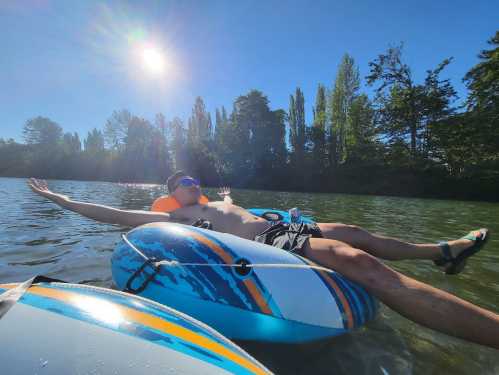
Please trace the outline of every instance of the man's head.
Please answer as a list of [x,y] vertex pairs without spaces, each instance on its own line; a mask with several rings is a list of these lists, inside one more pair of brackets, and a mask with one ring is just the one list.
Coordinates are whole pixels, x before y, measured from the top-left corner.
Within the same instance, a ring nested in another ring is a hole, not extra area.
[[167,185],[169,193],[172,196],[183,206],[185,206],[197,204],[201,195],[200,185],[199,181],[193,178],[182,171],[178,171],[172,175],[167,179]]

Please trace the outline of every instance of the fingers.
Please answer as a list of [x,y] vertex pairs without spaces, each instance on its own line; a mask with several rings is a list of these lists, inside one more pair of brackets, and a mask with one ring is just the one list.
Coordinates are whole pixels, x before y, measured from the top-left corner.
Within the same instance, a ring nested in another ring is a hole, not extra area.
[[35,191],[38,190],[39,190],[39,188],[37,180],[33,178],[30,178],[28,181],[28,185],[31,189]]
[[39,180],[34,178],[30,178],[28,181],[28,185],[34,192],[44,191],[48,190],[48,186],[45,180]]
[[42,190],[43,190],[43,186],[40,180],[36,179],[33,179],[34,185],[37,189]]
[[38,189],[39,187],[42,190],[48,190],[48,186],[45,180],[39,179],[35,179]]
[[231,191],[229,187],[227,186],[223,186],[222,188],[221,186],[217,194],[223,197],[223,196],[230,195]]

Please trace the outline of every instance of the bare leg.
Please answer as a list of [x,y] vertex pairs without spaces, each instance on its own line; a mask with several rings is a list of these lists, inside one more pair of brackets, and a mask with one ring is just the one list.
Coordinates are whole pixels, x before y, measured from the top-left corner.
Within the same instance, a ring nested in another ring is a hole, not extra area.
[[474,305],[450,294],[410,278],[395,271],[364,251],[353,248],[342,242],[325,239],[311,238],[305,249],[305,256],[310,259],[324,266],[335,270],[352,280],[358,283],[396,312],[417,323],[432,329],[473,342],[499,349],[499,315]]
[[[357,226],[338,223],[317,223],[325,238],[337,240],[348,244],[353,247],[363,250],[377,257],[389,260],[418,259],[422,259],[435,260],[441,257],[442,253],[441,248],[436,244],[413,244],[396,239],[373,234]],[[472,244],[472,241],[464,239],[454,240],[449,242],[452,254],[456,256],[463,250]]]

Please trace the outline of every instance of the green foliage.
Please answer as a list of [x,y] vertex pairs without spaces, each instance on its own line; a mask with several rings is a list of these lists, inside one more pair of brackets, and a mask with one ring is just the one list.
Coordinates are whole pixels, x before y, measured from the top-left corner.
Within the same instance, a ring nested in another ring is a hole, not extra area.
[[285,133],[285,114],[283,110],[275,111],[270,110],[268,100],[260,91],[252,90],[246,95],[238,97],[234,103],[234,109],[227,123],[223,110],[221,118],[224,129],[222,133],[219,158],[223,163],[223,169],[227,174],[225,180],[236,186],[258,186],[275,185],[275,180],[281,173],[286,160]]
[[402,46],[388,49],[385,54],[379,55],[377,59],[370,63],[371,71],[367,78],[368,85],[380,84],[376,89],[377,119],[380,132],[389,145],[396,145],[397,149],[406,144],[410,151],[411,158],[415,162],[418,158],[431,156],[432,136],[431,128],[434,128],[434,124],[450,116],[454,110],[451,106],[456,97],[456,93],[448,79],[440,80],[440,73],[453,59],[446,59],[434,69],[427,71],[427,75],[423,84],[415,84],[410,67],[402,61]]
[[497,165],[499,158],[499,31],[496,31],[495,35],[487,42],[495,48],[488,50],[484,50],[478,55],[481,61],[467,73],[464,79],[470,91],[467,102],[471,120],[469,125],[473,130],[475,141],[480,143],[481,159],[485,165],[490,165],[491,161]]
[[181,170],[187,168],[186,139],[186,131],[183,124],[182,120],[176,117],[168,124],[170,137],[169,148],[172,152],[170,153],[170,157],[172,160],[172,165],[174,170]]
[[354,59],[347,54],[345,54],[340,64],[333,89],[330,100],[330,141],[335,145],[334,149],[335,153],[332,157],[334,160],[334,164],[345,162],[348,156],[348,147],[347,140],[351,132],[349,119],[351,106],[358,94],[360,81],[358,68],[355,66]]
[[81,152],[82,147],[80,139],[78,133],[75,132],[74,134],[69,133],[65,133],[62,140],[62,145],[64,154],[69,155],[76,154],[80,152]]
[[105,144],[104,137],[101,131],[100,131],[95,128],[92,131],[88,133],[87,137],[84,141],[84,148],[85,152],[91,155],[99,154],[103,152],[105,148]]
[[318,174],[321,175],[325,172],[327,164],[326,134],[327,110],[326,87],[320,84],[318,86],[316,97],[316,103],[313,111],[314,121],[311,129],[312,155],[312,159]]
[[28,158],[29,154],[29,146],[15,142],[13,139],[5,140],[0,138],[0,176],[24,177],[29,171],[29,162]]
[[49,147],[57,144],[61,141],[62,133],[62,128],[56,123],[47,118],[41,117],[40,116],[35,118],[28,120],[25,124],[23,128],[23,137],[27,145],[45,146]]
[[188,137],[189,141],[196,145],[201,144],[207,145],[210,143],[212,135],[212,126],[210,114],[206,110],[204,102],[201,97],[197,97],[192,111],[192,114],[189,120],[188,127]]
[[352,101],[349,112],[347,127],[348,131],[346,135],[346,148],[348,151],[348,159],[359,161],[373,160],[377,157],[379,145],[376,138],[377,134],[374,123],[374,112],[369,99],[366,94],[361,94]]
[[305,102],[303,93],[299,87],[297,87],[294,96],[290,95],[290,103],[288,115],[290,129],[289,136],[290,134],[291,156],[291,165],[299,170],[303,169],[305,154],[305,147],[307,139],[306,135],[307,131],[305,121],[305,112],[304,108]]
[[197,97],[188,123],[186,149],[187,169],[200,178],[204,183],[215,184],[218,179],[217,177],[214,150],[212,124],[210,115],[206,110],[205,104],[201,97]]
[[128,131],[128,127],[132,119],[132,116],[129,111],[125,110],[119,111],[114,111],[112,115],[106,122],[104,129],[104,136],[106,143],[107,147],[113,150],[117,151],[121,151],[125,143],[125,139]]
[[495,35],[487,42],[495,48],[488,50],[483,50],[478,56],[482,61],[474,67],[465,75],[464,80],[467,84],[467,86],[470,91],[467,102],[470,109],[485,112],[493,112],[496,121],[498,120],[499,108],[499,31],[496,31]]

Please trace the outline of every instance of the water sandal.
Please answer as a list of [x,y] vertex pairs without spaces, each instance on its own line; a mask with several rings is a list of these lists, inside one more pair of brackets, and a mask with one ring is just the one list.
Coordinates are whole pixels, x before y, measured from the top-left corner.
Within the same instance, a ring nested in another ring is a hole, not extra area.
[[473,241],[473,244],[454,257],[451,252],[448,242],[440,242],[439,245],[442,251],[442,257],[439,259],[434,261],[435,265],[440,267],[444,267],[446,274],[453,275],[460,273],[465,267],[467,259],[468,258],[475,254],[485,245],[489,238],[489,233],[488,229],[483,228],[478,230],[470,232],[471,233],[461,238]]

